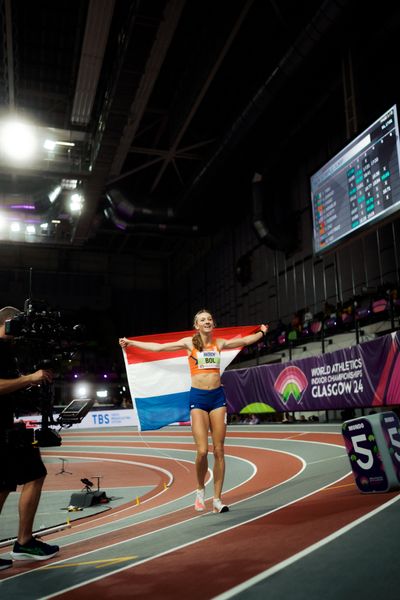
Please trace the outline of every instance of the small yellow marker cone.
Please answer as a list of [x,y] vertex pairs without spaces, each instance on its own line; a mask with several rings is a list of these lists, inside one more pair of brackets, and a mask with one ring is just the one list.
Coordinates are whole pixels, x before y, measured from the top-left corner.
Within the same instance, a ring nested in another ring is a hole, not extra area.
[[136,498],[136,505],[139,505],[140,504],[140,500],[138,495]]

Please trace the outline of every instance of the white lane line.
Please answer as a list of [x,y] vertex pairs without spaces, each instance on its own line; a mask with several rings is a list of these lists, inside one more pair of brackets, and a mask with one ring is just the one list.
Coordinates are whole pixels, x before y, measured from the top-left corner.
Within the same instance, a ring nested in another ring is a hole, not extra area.
[[319,549],[343,535],[355,527],[374,516],[400,499],[400,494],[379,507],[333,533],[298,553],[251,578],[235,587],[213,598],[212,600],[227,600],[264,580],[306,556]]
[[[139,512],[140,517],[145,515],[154,510],[166,507],[190,496],[191,500],[188,505],[174,509],[159,515],[154,515],[149,518],[136,521],[127,525],[118,525],[119,521],[116,520],[105,524],[114,527],[113,531],[121,531],[133,525],[137,526],[148,522],[158,518],[162,518],[183,510],[187,507],[192,505],[192,500],[195,490],[192,490],[185,494],[156,507],[152,507],[145,511]],[[226,491],[227,492],[231,491],[247,483],[255,476],[257,469],[255,465],[246,459],[232,455],[226,454],[226,456],[249,464],[253,472],[244,480]],[[110,514],[97,518],[93,527],[84,528],[84,533],[93,532],[94,534],[89,539],[104,535],[104,531],[97,533],[94,532],[105,525],[99,525],[99,521],[104,520],[108,520]],[[133,507],[129,507],[118,510],[112,514],[112,516],[119,515],[126,511],[131,511]],[[79,526],[85,527],[85,523],[81,523],[74,526],[70,534],[79,533],[77,530]],[[206,483],[206,487],[209,486],[213,479],[213,475],[211,469],[209,469],[209,478]],[[144,501],[142,503],[143,505],[158,496],[154,496]],[[64,545],[63,547],[67,547],[78,542],[74,541]],[[189,520],[203,516],[198,514]],[[179,521],[176,525],[184,522],[186,521]],[[138,515],[130,514],[129,517]],[[123,516],[120,518],[128,518]],[[163,490],[162,493],[167,490]]]
[[289,436],[285,438],[282,438],[287,440],[298,439],[300,437],[308,435],[307,434],[307,432],[300,432],[293,435]]
[[[304,470],[308,464],[314,464],[305,462],[303,458],[291,452],[278,449],[266,448],[262,448],[258,446],[251,446],[233,445],[232,448],[244,448],[283,454],[293,457],[299,460],[302,466],[300,470],[293,476],[269,488],[268,487],[263,490],[236,502],[231,505],[233,506],[249,500],[272,490],[289,482],[300,475]],[[86,523],[80,523],[74,524],[73,531],[71,531],[71,536],[75,533],[79,534],[78,528],[83,526],[85,534],[91,532],[95,533],[89,539],[93,539],[99,535],[103,535],[105,532],[97,533],[94,532],[101,526],[100,520],[109,520],[110,514],[105,514],[104,516],[97,518],[93,527],[85,528]],[[253,469],[253,473],[244,481],[224,491],[224,493],[230,492],[244,485],[254,477],[257,471],[256,466],[245,459],[234,455],[227,454],[225,456],[249,463]],[[135,525],[146,523],[155,518],[168,516],[180,511],[185,507],[181,507],[163,514],[147,519],[136,521]],[[180,500],[192,495],[194,492],[192,491],[187,494],[163,504],[162,507],[168,506],[168,504],[173,504]],[[113,526],[118,528],[119,532],[132,525],[118,526],[118,521],[112,521]],[[130,511],[133,507],[128,507],[114,512],[113,516],[118,515],[126,511]],[[150,507],[149,510],[140,513],[141,516],[155,509]],[[62,547],[66,547],[77,543],[75,540]],[[212,477],[212,473],[209,469],[210,475],[210,480],[208,480],[206,486],[211,482]],[[198,515],[194,518],[199,518],[203,515]],[[153,456],[145,454],[141,456]],[[143,503],[150,501],[152,497]]]
[[248,438],[240,436],[241,437],[230,438],[230,440],[250,440],[254,442],[258,440],[263,441],[265,440],[275,442],[290,442],[304,444],[313,444],[330,446],[338,448],[345,448],[343,440],[342,444],[330,442],[318,441],[314,440],[300,439],[292,437],[278,438],[273,437],[271,438],[265,437],[267,438],[253,438],[255,437]]
[[[161,467],[147,463],[142,462],[133,460],[127,460],[108,458],[102,458],[86,456],[80,456],[78,457],[73,457],[81,460],[99,462],[111,462],[118,463],[127,464],[135,466],[145,467],[153,470],[161,472],[167,476],[168,480],[167,486],[173,485],[174,477],[171,472]],[[143,503],[153,499],[166,492],[167,491],[165,488],[158,493],[147,500],[143,501]],[[88,450],[87,452],[91,454],[102,454],[102,452],[95,452]],[[129,456],[131,455],[123,453],[114,453],[117,454]],[[147,456],[153,459],[152,455],[141,455],[143,456]],[[187,460],[186,462],[192,462]],[[55,490],[59,492],[61,490]],[[51,457],[48,455],[49,459]]]
[[[173,527],[179,526],[187,523],[196,519],[202,518],[205,515],[196,515],[192,517],[183,521],[180,521],[159,529],[150,531],[144,534],[138,536],[134,536],[126,540],[119,542],[93,550],[79,554],[73,556],[67,559],[56,561],[50,564],[54,565],[62,563],[67,563],[67,561],[74,560],[79,557],[88,555],[94,552],[98,552],[110,548],[139,539],[143,537],[149,536],[155,533],[159,533],[169,529]],[[269,491],[282,485],[290,481],[298,476],[304,470],[305,466],[304,460],[300,457],[292,453],[286,451],[266,448],[253,447],[258,450],[263,450],[273,452],[279,454],[279,453],[286,454],[292,456],[296,458],[302,463],[302,467],[300,471],[288,479],[267,489]],[[228,489],[227,492],[231,491],[243,485],[252,479],[257,471],[257,469],[255,465],[246,459],[241,458],[236,456],[227,455],[225,456],[230,456],[238,460],[244,461],[252,465],[253,469],[253,474],[241,483]],[[265,493],[266,489],[233,504],[231,505],[233,506],[240,503],[258,496],[261,494]],[[241,523],[237,525],[216,533],[205,537],[200,539],[206,539],[214,536],[234,528],[236,527],[245,523]],[[7,578],[7,581],[29,574],[30,573],[20,573]],[[183,508],[180,508],[158,516],[162,517],[170,515],[176,512],[180,512]],[[148,519],[135,523],[135,525],[149,522],[159,517],[151,517]],[[171,550],[156,556],[150,558],[145,560],[152,560],[152,559],[167,553],[174,551],[172,548]],[[104,532],[102,532],[92,536],[90,539],[104,535]],[[131,526],[131,524],[118,528],[118,531],[121,531],[126,528]],[[64,545],[63,548],[73,545],[77,543],[76,541]],[[97,523],[94,527],[84,531],[85,535],[89,531],[97,528]],[[265,514],[261,514],[259,517],[255,517],[247,522],[250,522],[258,518],[261,518]],[[195,543],[200,540],[195,540],[194,542],[190,542],[181,547]],[[85,585],[85,581],[77,586],[78,587],[81,585]],[[111,523],[115,526],[119,522]],[[176,502],[176,500],[171,500],[170,503]],[[274,512],[275,510],[279,510],[279,508],[271,511],[269,512]],[[244,449],[249,447],[247,446],[243,446]],[[96,524],[99,520],[101,519],[96,519]],[[164,507],[169,503],[162,505]],[[63,589],[62,591],[56,593],[63,593]],[[241,448],[242,446],[238,446]],[[189,493],[192,494],[193,492]]]
[[326,458],[313,461],[310,461],[306,464],[311,465],[326,462],[339,459],[348,458],[345,453],[340,455],[338,455]]
[[[165,551],[134,563],[112,571],[112,573],[103,574],[72,586],[58,590],[56,593],[42,597],[41,600],[48,600],[62,594],[95,582],[110,576],[152,561],[156,559],[191,546],[203,541],[236,529],[241,526],[252,522],[283,509],[304,499],[315,494],[331,485],[335,484],[344,479],[347,474],[338,479],[299,498],[279,507],[242,522],[226,528],[224,530],[212,533],[192,541],[176,546]],[[160,530],[156,530],[119,543],[118,542],[102,548],[103,551],[123,544],[128,543],[134,539],[136,540],[156,533],[163,532],[176,525],[170,525]],[[84,553],[73,557],[74,560],[90,553]],[[44,570],[45,566],[37,570],[39,571]]]
[[[277,450],[272,448],[261,448],[258,446],[250,446],[257,450],[264,450],[279,453],[287,454],[293,456],[299,460],[302,464],[302,469],[292,477],[266,490],[264,490],[245,499],[239,501],[234,504],[238,504],[245,501],[271,490],[275,488],[283,485],[297,477],[302,473],[305,468],[306,463],[301,457],[293,453],[281,450]],[[301,500],[303,498],[298,498],[287,504],[260,515],[254,518],[244,522],[232,527],[232,529],[245,523],[250,522],[254,520],[281,509],[293,503]],[[181,522],[167,527],[162,529],[169,529],[169,528],[192,520],[195,518],[201,518],[201,516],[199,515],[185,521]],[[319,489],[323,489],[345,478],[348,474],[347,474],[333,482],[330,483]],[[227,491],[230,491],[237,488],[244,484],[248,480],[231,488]],[[240,448],[249,448],[249,446],[244,446],[237,444],[232,444],[232,446]],[[315,442],[318,444],[325,445],[338,446],[335,444],[325,443],[321,442]],[[307,494],[304,498],[321,490],[317,489],[309,494]],[[160,554],[160,556],[164,554],[169,553],[174,551],[174,548],[164,553]],[[22,572],[21,574],[13,576],[12,578],[24,575]],[[180,508],[175,511],[171,511],[171,513],[166,513],[171,514],[174,512],[179,512]],[[149,535],[156,532],[148,532],[148,534],[144,534],[144,536]],[[196,540],[195,542],[192,542],[185,545],[190,545],[200,540]],[[268,441],[280,441],[273,438]],[[104,548],[103,549],[117,545],[116,543],[112,545]],[[95,454],[95,452],[91,451],[88,448],[88,452]],[[146,560],[153,560],[156,556],[150,558]],[[143,456],[149,456],[153,458],[155,457],[147,454]],[[149,519],[142,522],[151,521],[153,519]],[[132,540],[128,540],[120,543],[125,543]],[[89,554],[90,553],[83,553],[82,556]],[[218,532],[212,535],[217,535],[221,532]],[[120,451],[114,453],[122,454]],[[207,537],[213,537],[211,536],[207,536],[203,539],[207,539]],[[98,452],[99,455],[104,452]],[[67,545],[72,545],[74,542],[71,543]],[[232,457],[237,459],[240,457]],[[227,531],[230,529],[226,529],[223,531]],[[138,538],[132,538],[133,540]],[[108,460],[113,460],[112,458]],[[175,502],[175,500],[170,502]],[[80,554],[76,556],[81,556]],[[62,560],[58,562],[63,562]],[[84,585],[84,583],[79,585]],[[140,538],[141,536],[137,536]],[[236,441],[237,437],[235,440]],[[85,458],[87,457],[82,457]],[[189,462],[191,461],[186,461]],[[97,529],[97,524],[96,527]],[[72,559],[67,559],[70,560]],[[128,568],[130,567],[125,567]],[[120,569],[123,570],[125,569]]]
[[[236,444],[231,444],[232,448],[248,448],[263,451],[268,451],[285,454],[297,458],[302,464],[302,469],[292,477],[270,488],[264,490],[235,503],[233,505],[246,501],[284,484],[301,474],[305,468],[306,462],[299,456],[291,452],[269,448],[264,448],[257,446],[252,446]],[[73,530],[70,534],[79,533],[78,528],[83,526],[85,533],[98,529],[101,525],[101,520],[108,520],[111,514],[105,514],[105,515],[96,519],[96,523],[93,527],[85,528],[86,523],[78,523],[74,524]],[[256,474],[256,468],[253,463],[249,463],[254,470],[252,475],[247,479],[239,484],[228,489],[225,493],[232,491],[245,484]],[[192,495],[193,491],[180,497],[165,503],[162,506],[164,507],[179,500]],[[117,516],[124,512],[131,511],[133,507],[127,507],[113,512],[113,516]],[[178,509],[173,510],[158,516],[168,516],[183,509],[178,507]],[[160,493],[142,502],[144,504],[152,500],[162,493],[164,493],[168,490],[162,490]],[[312,442],[319,445],[326,445],[336,447],[336,444],[317,442]],[[229,457],[240,460],[247,460],[234,455],[226,454]],[[120,451],[110,452],[108,454],[120,454],[130,456],[130,454],[126,454]],[[148,522],[150,519],[144,519],[135,523],[136,525]],[[212,481],[212,472],[209,468],[210,478],[207,482],[206,487]],[[103,454],[103,452],[96,452],[89,449],[86,452],[93,454]],[[139,455],[145,457],[154,458],[154,456],[148,453]],[[121,530],[132,525],[128,525],[117,528]],[[183,461],[192,463],[193,462],[186,459],[179,459]],[[144,516],[148,511],[144,511],[139,514]],[[186,450],[181,450],[177,449],[176,452],[186,452]],[[113,525],[117,526],[118,521],[113,521]],[[64,547],[74,544],[75,542],[71,542]],[[268,441],[280,441],[273,438]],[[131,461],[119,461],[122,462],[126,462],[131,465]],[[90,539],[92,539],[99,534],[94,534]],[[112,461],[116,459],[103,459]],[[91,460],[97,460],[99,459],[93,458]],[[149,511],[154,509],[150,507]],[[80,458],[84,459],[87,457],[82,457]]]
[[[151,535],[154,533],[159,533],[174,527],[200,518],[205,515],[196,514],[192,517],[183,521],[180,521],[159,529],[153,530],[141,535],[137,536],[106,546],[75,555],[67,559],[55,561],[51,563],[52,566],[64,563],[68,564],[68,561],[73,560],[78,557],[89,555],[95,552],[103,551],[105,549],[112,548],[121,544],[130,542],[137,539]],[[181,511],[187,507],[182,507],[163,514],[151,517],[138,522],[134,524],[135,526],[147,523],[152,521],[156,518],[168,516]],[[246,480],[230,489],[227,491],[230,491],[239,487],[253,478],[257,470],[256,466],[246,459],[242,459],[235,456],[234,458],[247,462],[253,467],[253,473]],[[127,528],[133,526],[130,524],[123,526],[119,526],[117,530],[115,525],[118,525],[118,521],[110,523],[114,526],[113,531],[122,531]],[[160,506],[164,507],[188,496],[193,496],[194,491],[171,501]],[[7,578],[7,581],[29,574],[29,572],[26,572],[20,573]],[[101,532],[97,533],[86,539],[93,539],[97,537],[101,537],[109,532]],[[97,522],[95,526],[84,531],[85,534],[98,528],[97,524],[100,518],[95,521]],[[63,545],[62,548],[74,545],[78,543],[77,541],[73,541],[68,544]],[[149,509],[149,511],[144,511],[141,515],[154,509]],[[45,569],[45,566],[38,569],[36,570],[41,570]],[[124,509],[117,512],[122,512],[129,509]],[[56,593],[63,593],[63,589],[62,591]],[[83,583],[78,585],[85,585]],[[103,519],[106,517],[100,517]]]
[[[297,455],[287,451],[267,448],[261,448],[257,446],[242,446],[236,445],[235,448],[249,448],[264,451],[268,451],[279,454],[286,454],[299,460],[302,466],[300,470],[293,476],[276,485],[249,496],[231,505],[232,506],[256,497],[275,488],[285,484],[301,474],[305,468],[306,464],[304,460]],[[79,534],[78,527],[84,527],[84,533],[93,532],[94,534],[89,539],[93,539],[98,536],[104,535],[104,531],[97,533],[94,532],[99,528],[104,526],[100,524],[100,520],[108,520],[110,516],[109,513],[97,518],[93,527],[89,527],[85,528],[86,523],[78,523],[74,525],[71,531],[71,536],[75,533]],[[249,464],[253,471],[249,477],[236,485],[226,490],[225,494],[234,490],[246,484],[254,477],[257,472],[257,468],[255,464],[241,457],[228,454],[224,454],[226,456]],[[140,516],[145,516],[148,512],[153,511],[158,508],[163,508],[167,506],[194,494],[194,490],[186,494],[163,504],[157,507],[152,507],[147,510],[140,513]],[[144,519],[136,521],[134,525],[146,523],[156,518],[166,517],[182,510],[187,507],[181,507],[162,514],[150,517],[149,519]],[[120,531],[132,526],[132,524],[124,525],[119,525],[117,520],[113,520],[112,525]],[[115,511],[112,516],[119,515],[126,511],[132,511],[132,506]],[[210,478],[206,483],[206,487],[212,482],[212,473],[209,468]],[[77,543],[76,541],[72,541],[62,547],[66,547]],[[158,496],[153,496],[141,504],[148,502]],[[197,515],[193,518],[199,518],[203,515]],[[186,506],[191,506],[191,502]],[[106,526],[111,524],[107,522]],[[130,517],[135,515],[127,515]]]
[[[110,459],[81,456],[80,458],[85,460],[119,462],[129,464],[135,464],[135,461],[116,459],[108,458]],[[145,504],[153,500],[162,494],[166,493],[169,489],[163,489],[157,494],[141,502],[141,505]],[[95,529],[99,526],[99,522],[109,518],[110,514],[108,514],[96,519],[96,525],[91,528],[85,529],[85,532]],[[120,515],[122,513],[130,511],[134,507],[131,506],[115,510],[112,514],[114,516]],[[190,491],[189,493],[172,500],[159,506],[164,506],[193,494],[194,492]],[[73,533],[80,527],[84,527],[88,523],[78,523],[73,527],[74,531]],[[106,452],[111,455],[114,454],[131,456],[129,453],[119,452]],[[154,456],[150,454],[142,454],[139,456],[150,458],[159,458],[158,456]],[[89,449],[86,451],[92,455],[97,454],[102,454],[105,452],[96,452]],[[188,463],[193,464],[193,461],[181,458],[180,460]],[[145,465],[146,463],[137,462],[138,465]],[[210,479],[212,479],[212,473],[209,469],[210,475]],[[117,525],[117,521],[113,521],[113,525]],[[153,510],[160,507],[155,507],[148,510]],[[172,474],[170,474],[172,478],[171,484],[174,478]],[[148,511],[144,511],[139,514],[144,514]],[[206,481],[208,486],[210,480]],[[165,470],[166,474],[170,472]],[[160,470],[165,471],[161,467]],[[128,516],[134,516],[133,514]]]

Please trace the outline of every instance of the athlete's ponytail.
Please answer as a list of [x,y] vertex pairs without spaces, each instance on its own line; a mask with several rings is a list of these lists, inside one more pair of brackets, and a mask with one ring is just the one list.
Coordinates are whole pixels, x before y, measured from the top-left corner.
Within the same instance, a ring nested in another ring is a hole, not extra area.
[[202,352],[203,350],[203,345],[201,337],[199,333],[196,333],[192,338],[192,343],[194,348],[199,351]]

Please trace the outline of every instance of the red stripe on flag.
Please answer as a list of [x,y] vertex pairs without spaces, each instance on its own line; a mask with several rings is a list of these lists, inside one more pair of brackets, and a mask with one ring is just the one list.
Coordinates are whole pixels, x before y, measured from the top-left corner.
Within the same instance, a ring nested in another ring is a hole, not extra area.
[[[128,364],[136,364],[186,356],[188,351],[184,350],[163,352],[153,352],[137,348],[129,345],[125,350]],[[164,343],[175,342],[186,337],[192,337],[196,333],[192,330],[187,331],[175,332],[133,337],[127,338],[145,342],[151,342]],[[231,339],[238,337],[243,337],[257,331],[260,326],[238,326],[240,327],[220,328],[216,328],[213,332],[213,338]]]

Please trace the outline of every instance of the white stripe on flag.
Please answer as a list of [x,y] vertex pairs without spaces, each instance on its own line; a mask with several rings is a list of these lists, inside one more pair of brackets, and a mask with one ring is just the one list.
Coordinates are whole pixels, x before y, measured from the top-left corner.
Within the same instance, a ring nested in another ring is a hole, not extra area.
[[177,358],[127,365],[127,371],[128,379],[133,396],[139,398],[144,397],[159,396],[187,391],[190,387],[190,375],[186,356]]
[[[127,366],[127,370],[128,380],[132,396],[136,398],[147,398],[153,396],[160,396],[188,391],[191,387],[190,374],[187,357],[176,357],[178,358],[167,359],[141,363],[135,363]],[[238,348],[221,352],[221,374],[239,352]]]

